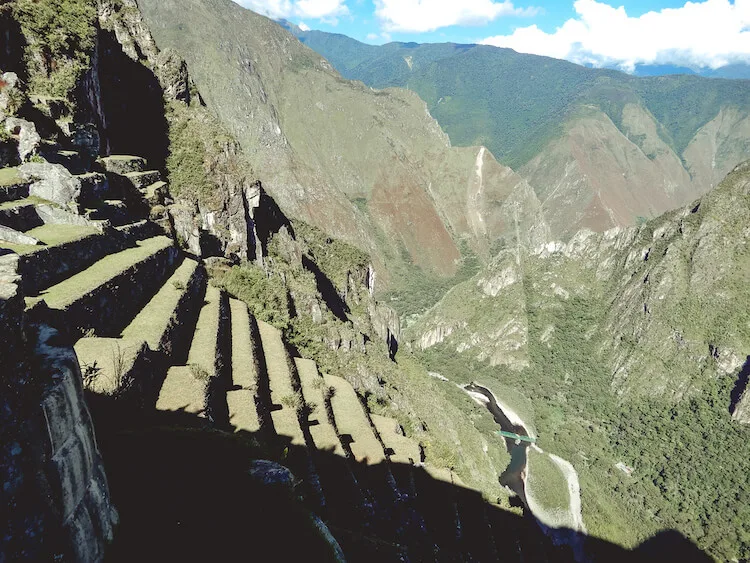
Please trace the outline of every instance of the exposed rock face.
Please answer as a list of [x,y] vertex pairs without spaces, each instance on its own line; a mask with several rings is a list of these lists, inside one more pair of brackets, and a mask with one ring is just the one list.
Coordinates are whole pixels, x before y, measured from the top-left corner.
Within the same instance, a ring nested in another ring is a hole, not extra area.
[[165,97],[169,100],[179,101],[189,105],[191,100],[190,97],[190,87],[188,70],[186,62],[179,55],[174,49],[166,49],[158,53],[155,61],[157,76],[164,91]]
[[[92,422],[84,400],[78,363],[72,348],[61,347],[55,343],[60,336],[48,326],[29,326],[24,317],[24,299],[15,273],[18,259],[15,255],[0,256],[0,320],[4,336],[2,349],[3,376],[0,382],[0,475],[3,485],[0,489],[0,501],[7,511],[3,518],[7,525],[0,537],[0,552],[10,560],[51,560],[98,561],[103,559],[105,544],[111,540],[117,514],[110,501],[106,477],[94,437]],[[33,367],[26,360],[36,355]]]
[[81,182],[64,167],[58,164],[40,163],[27,163],[20,167],[19,171],[24,178],[32,181],[29,191],[30,195],[51,201],[65,207],[75,204],[79,199],[81,192]]
[[[528,255],[505,252],[471,280],[453,288],[408,334],[423,349],[443,343],[459,352],[472,353],[493,363],[522,367],[527,360],[529,337],[548,347],[554,347],[557,333],[555,323],[540,323],[530,335],[526,309],[531,302],[538,313],[565,310],[566,303],[586,303],[598,320],[582,332],[581,338],[595,343],[601,361],[609,368],[612,389],[619,394],[661,396],[678,399],[699,391],[708,374],[717,377],[734,377],[750,344],[740,327],[746,323],[733,304],[747,301],[746,256],[750,230],[745,217],[750,213],[750,173],[746,165],[740,165],[713,191],[688,207],[664,215],[640,227],[616,228],[600,233],[582,229],[566,243],[552,242],[540,246]],[[747,392],[735,409],[735,418],[746,418]]]
[[519,264],[517,251],[502,251],[487,268],[468,281],[454,288],[408,332],[422,350],[441,344],[447,345],[459,353],[469,352],[474,357],[481,361],[487,360],[491,365],[505,365],[517,370],[528,365],[528,323],[526,316],[522,269]]
[[42,138],[37,132],[36,127],[33,122],[18,118],[10,117],[5,119],[4,126],[7,133],[17,135],[19,139],[18,146],[18,154],[20,162],[26,161],[28,157],[36,153]]

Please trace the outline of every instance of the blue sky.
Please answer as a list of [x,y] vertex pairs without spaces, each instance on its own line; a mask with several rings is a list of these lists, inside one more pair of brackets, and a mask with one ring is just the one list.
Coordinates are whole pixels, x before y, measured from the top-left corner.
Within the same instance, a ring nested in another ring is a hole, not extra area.
[[234,0],[244,6],[274,18],[286,18],[302,27],[344,34],[367,43],[380,44],[390,41],[485,43],[595,66],[617,66],[629,71],[639,64],[667,64],[683,66],[716,68],[727,64],[750,61],[750,0],[699,0],[692,2],[676,0],[622,0],[615,2],[607,0],[341,0]]

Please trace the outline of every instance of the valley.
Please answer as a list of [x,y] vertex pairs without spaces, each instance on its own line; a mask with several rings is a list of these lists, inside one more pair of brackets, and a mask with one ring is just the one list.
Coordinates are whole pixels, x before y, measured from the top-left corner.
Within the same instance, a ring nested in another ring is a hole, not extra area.
[[743,561],[750,558],[750,449],[750,82],[688,75],[640,77],[482,45],[395,43],[376,46],[270,19],[228,0],[9,0],[0,7],[0,169],[0,323],[4,331],[0,404],[0,511],[10,533],[0,535],[0,560],[236,559],[350,561]]

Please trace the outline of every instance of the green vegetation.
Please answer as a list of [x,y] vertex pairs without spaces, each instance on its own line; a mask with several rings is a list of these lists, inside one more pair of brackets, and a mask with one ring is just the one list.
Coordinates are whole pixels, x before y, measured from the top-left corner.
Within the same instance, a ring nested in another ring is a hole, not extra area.
[[398,312],[403,319],[408,319],[413,316],[423,313],[438,302],[447,293],[449,289],[469,279],[479,271],[481,264],[479,259],[466,244],[460,244],[460,249],[462,256],[459,268],[455,275],[450,277],[440,277],[429,273],[413,264],[407,255],[403,266],[398,269],[396,273],[397,281],[392,288],[380,294],[378,298],[386,302]]
[[9,168],[4,168],[0,169],[0,186],[8,186],[20,183],[22,180],[17,168],[13,167]]
[[289,298],[286,290],[278,277],[273,275],[269,276],[263,268],[252,263],[245,263],[240,266],[234,266],[230,271],[218,271],[212,272],[214,283],[221,286],[231,294],[247,304],[251,313],[257,318],[279,328],[287,327],[290,320],[289,311]]
[[222,182],[240,186],[251,173],[250,165],[244,162],[236,149],[236,142],[206,109],[197,105],[187,106],[179,102],[169,102],[166,107],[166,113],[169,124],[170,151],[166,163],[171,193],[184,199],[196,201],[212,209],[220,208],[222,200],[226,195]]
[[[412,89],[426,102],[430,111],[457,146],[486,145],[500,162],[517,169],[539,153],[547,142],[561,133],[561,126],[578,106],[588,104],[599,106],[619,127],[625,103],[641,104],[660,121],[659,135],[680,155],[699,128],[715,117],[722,106],[750,107],[750,91],[743,81],[707,79],[695,76],[676,76],[637,78],[616,71],[585,68],[565,61],[517,53],[510,50],[478,45],[392,43],[378,47],[364,45],[342,35],[293,30],[300,40],[324,56],[347,78],[359,80],[376,89],[397,86]],[[404,60],[410,57],[411,67]]]
[[536,500],[547,512],[567,511],[570,503],[567,482],[562,472],[549,456],[531,447],[527,449],[528,478],[527,485]]
[[68,99],[84,71],[88,68],[91,54],[95,45],[96,35],[95,21],[96,17],[96,6],[94,0],[16,0],[14,8],[14,16],[20,24],[27,43],[25,59],[29,76],[29,92],[39,96],[56,97]]
[[309,250],[309,255],[322,271],[334,284],[339,291],[345,290],[348,280],[348,275],[353,272],[367,270],[370,263],[370,257],[354,246],[328,236],[322,230],[301,221],[294,221],[293,224],[296,236],[306,244]]
[[[647,223],[635,240],[616,255],[588,256],[597,264],[606,259],[623,265],[630,254],[648,250],[649,260],[635,259],[628,270],[615,269],[611,280],[599,278],[579,260],[526,258],[523,276],[523,298],[527,322],[529,367],[519,371],[476,360],[476,351],[457,354],[451,340],[419,354],[428,367],[458,381],[478,380],[492,387],[512,388],[532,401],[539,446],[570,461],[579,472],[584,517],[589,533],[626,546],[636,545],[662,529],[678,529],[718,560],[744,559],[750,554],[750,521],[747,476],[750,472],[750,459],[747,454],[748,429],[732,421],[728,409],[735,375],[717,377],[719,360],[710,354],[710,346],[726,345],[743,351],[750,340],[750,329],[744,312],[750,271],[741,217],[747,211],[746,171],[731,176],[685,217],[673,213]],[[627,359],[628,377],[613,384],[613,367],[618,358]],[[563,300],[548,291],[550,280],[576,291]],[[539,494],[553,505],[554,490],[544,487]],[[630,477],[615,467],[619,461],[635,469]],[[705,276],[708,264],[721,264],[722,272]]]

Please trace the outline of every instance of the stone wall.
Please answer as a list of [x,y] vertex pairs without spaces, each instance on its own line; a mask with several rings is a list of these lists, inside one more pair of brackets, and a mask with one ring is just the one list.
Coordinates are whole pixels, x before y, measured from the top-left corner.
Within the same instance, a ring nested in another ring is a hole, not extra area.
[[0,330],[3,334],[0,359],[0,463],[0,561],[51,560],[102,561],[106,543],[112,539],[113,527],[117,517],[111,502],[101,459],[96,443],[91,418],[83,397],[80,368],[72,348],[61,343],[58,333],[47,325],[30,325],[24,315],[24,301],[18,274],[18,256],[11,253],[0,256]]

